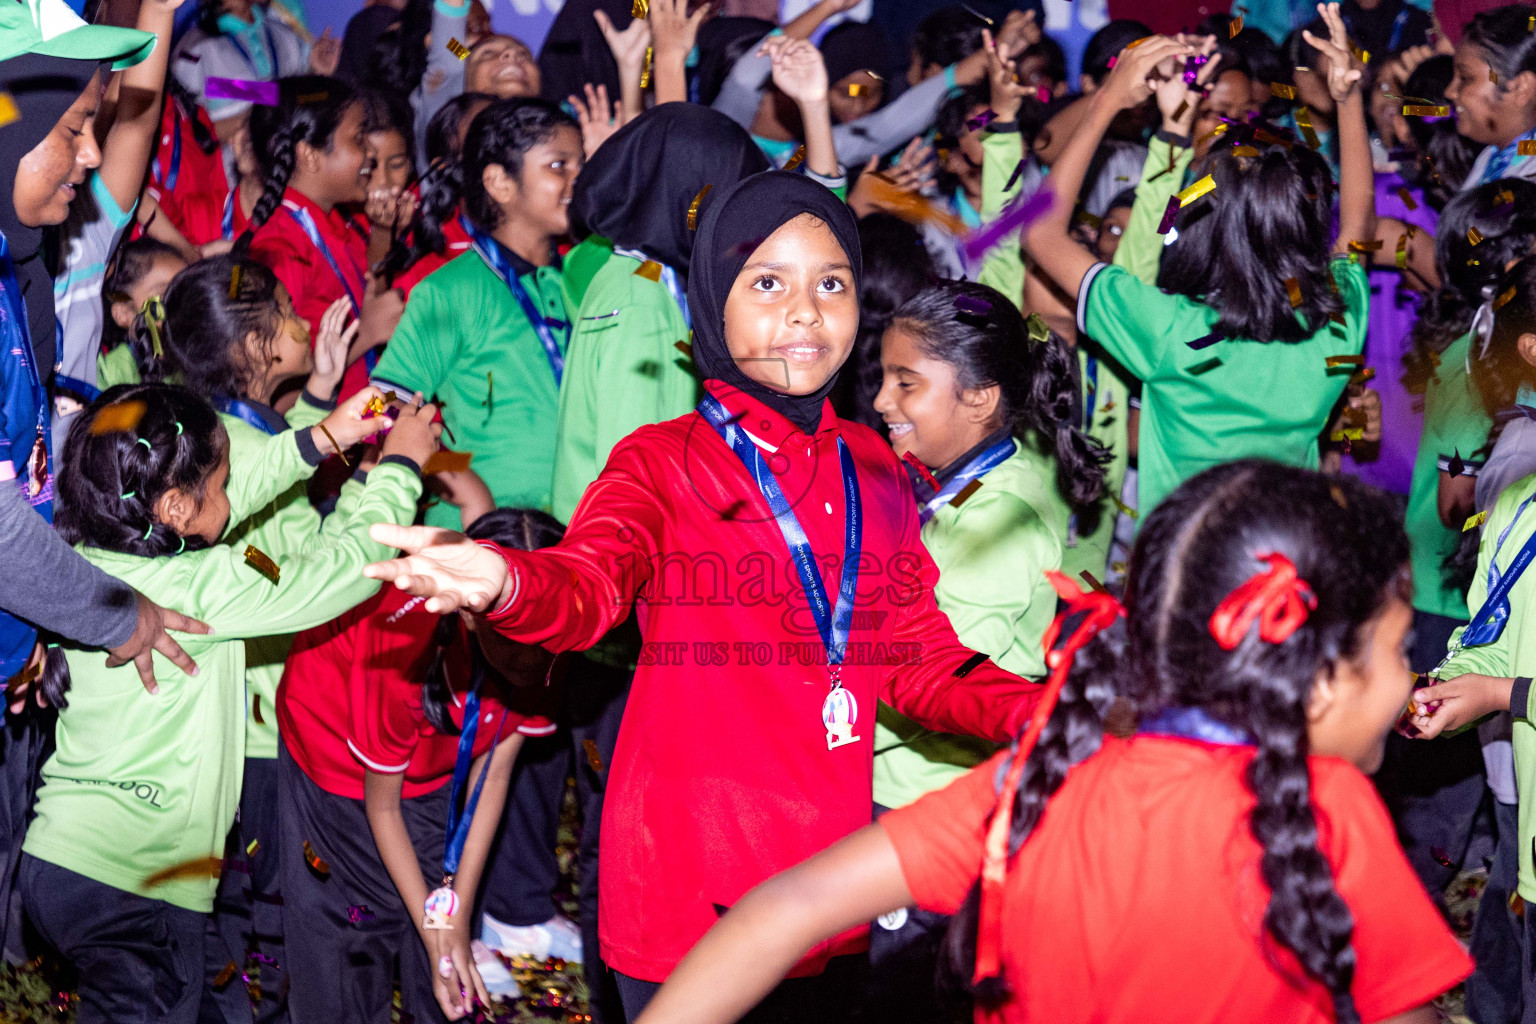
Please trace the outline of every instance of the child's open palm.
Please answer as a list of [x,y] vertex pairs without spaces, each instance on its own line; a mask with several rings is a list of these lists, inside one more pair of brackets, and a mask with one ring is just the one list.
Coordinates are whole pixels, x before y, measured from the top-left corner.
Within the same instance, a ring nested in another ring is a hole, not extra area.
[[766,42],[761,51],[772,59],[772,81],[786,96],[800,104],[825,101],[829,85],[824,61],[819,50],[807,40],[792,39],[777,35]]
[[343,377],[347,365],[349,348],[358,333],[361,321],[351,318],[351,300],[344,296],[333,303],[321,317],[320,330],[313,347],[314,368],[310,382],[312,393],[318,397],[329,398]]
[[507,563],[497,552],[481,546],[460,533],[439,528],[420,526],[404,527],[389,523],[379,523],[370,527],[370,537],[376,542],[402,550],[405,557],[370,564],[362,571],[369,578],[392,583],[399,589],[426,598],[425,609],[430,614],[445,614],[460,610],[483,613],[504,601],[503,591],[511,584]]
[[687,10],[688,0],[650,0],[649,15],[654,48],[659,55],[663,51],[675,54],[685,55],[692,50],[700,27],[711,11],[711,5],[703,4],[690,16]]
[[1303,30],[1305,40],[1328,58],[1329,70],[1327,81],[1330,94],[1336,103],[1342,103],[1358,88],[1364,71],[1353,60],[1347,32],[1337,3],[1319,3],[1317,9],[1329,31],[1328,40],[1319,39],[1309,31]]
[[621,69],[638,70],[643,64],[645,52],[652,42],[652,32],[649,22],[642,18],[634,18],[628,26],[621,31],[616,29],[605,11],[598,9],[593,15],[616,62]]
[[1022,39],[994,40],[989,30],[983,30],[983,38],[986,55],[990,90],[990,108],[999,120],[1015,121],[1024,97],[1032,91],[1018,81],[1015,60],[1025,47]]

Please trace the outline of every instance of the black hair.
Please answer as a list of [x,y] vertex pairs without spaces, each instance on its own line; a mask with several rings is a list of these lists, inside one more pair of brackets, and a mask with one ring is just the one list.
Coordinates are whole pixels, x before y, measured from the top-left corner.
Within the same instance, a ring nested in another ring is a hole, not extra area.
[[[1014,804],[1008,848],[1010,858],[1028,838],[1070,768],[1100,748],[1107,715],[1113,727],[1137,711],[1144,718],[1170,708],[1196,708],[1251,735],[1257,749],[1244,778],[1256,801],[1248,826],[1261,847],[1260,872],[1271,894],[1263,918],[1268,937],[1293,953],[1307,974],[1329,988],[1338,1021],[1359,1022],[1350,992],[1356,961],[1351,945],[1354,921],[1321,848],[1308,763],[1307,705],[1318,675],[1361,655],[1369,641],[1367,626],[1392,599],[1409,596],[1408,542],[1391,498],[1350,476],[1331,476],[1263,460],[1241,460],[1214,467],[1185,482],[1144,520],[1129,563],[1125,624],[1099,634],[1079,654],[1037,744],[1029,754]],[[1274,551],[1290,559],[1316,596],[1317,607],[1285,642],[1271,645],[1250,632],[1233,650],[1222,650],[1208,627],[1217,604],[1264,567],[1256,555]],[[960,979],[972,977],[979,886],[954,920],[945,942],[946,962]],[[1002,998],[1001,978],[977,994],[985,1002]]]
[[955,367],[957,388],[967,391],[996,385],[999,389],[998,415],[1004,428],[1024,443],[1055,459],[1057,489],[1069,505],[1085,512],[1102,497],[1108,452],[1082,429],[1081,383],[1076,352],[1054,331],[1041,341],[1032,340],[1025,318],[1011,301],[987,285],[965,281],[942,281],[925,289],[896,310],[892,323],[912,336],[926,355]]
[[224,35],[217,23],[219,16],[224,13],[223,6],[223,0],[198,0],[196,15],[196,21],[197,27],[210,37],[218,37]]
[[475,116],[465,140],[463,155],[463,206],[470,219],[483,230],[491,231],[500,224],[504,212],[485,191],[482,177],[486,167],[501,165],[510,177],[521,177],[523,156],[529,149],[552,138],[560,127],[578,128],[576,121],[554,104],[542,99],[517,98],[497,101]]
[[1524,72],[1536,72],[1536,33],[1531,32],[1529,25],[1532,8],[1526,4],[1512,4],[1482,11],[1473,16],[1463,29],[1462,42],[1480,49],[1486,62],[1497,77],[1497,86],[1501,93],[1507,90],[1515,77]]
[[694,83],[697,94],[695,101],[707,106],[714,102],[731,70],[748,51],[755,48],[775,26],[775,22],[743,17],[713,17],[703,23],[697,34],[697,45],[699,57]]
[[1091,36],[1085,47],[1082,60],[1082,73],[1096,83],[1101,83],[1109,72],[1111,60],[1117,57],[1126,46],[1136,41],[1154,35],[1153,31],[1146,24],[1130,19],[1117,19],[1109,22]]
[[1025,60],[1038,57],[1043,63],[1042,73],[1053,83],[1067,83],[1067,63],[1065,54],[1061,46],[1054,39],[1043,35],[1040,41],[1024,49],[1016,59],[1016,63],[1021,63]]
[[949,95],[940,106],[935,116],[934,127],[936,142],[942,145],[953,145],[969,130],[966,125],[970,111],[979,105],[988,105],[990,97],[988,83],[982,82],[959,88]]
[[398,94],[371,87],[364,87],[357,90],[354,98],[363,106],[365,134],[389,131],[397,132],[406,141],[407,151],[413,153],[415,142],[413,114],[407,101]]
[[[166,556],[207,546],[200,537],[182,538],[170,527],[153,519],[152,510],[162,494],[174,488],[203,499],[208,480],[228,454],[228,436],[209,402],[185,388],[160,382],[110,387],[86,408],[69,430],[57,483],[56,530],[67,543],[145,557]],[[133,428],[93,432],[93,425],[109,406],[137,402],[144,407]]]
[[[158,327],[164,358],[150,365],[145,379],[172,379],[202,397],[245,398],[269,357],[285,321],[276,293],[278,281],[273,271],[259,261],[228,254],[201,260],[185,268],[172,279],[162,298],[166,319]],[[136,318],[133,330],[136,351],[149,348],[151,327],[142,311]],[[257,352],[249,352],[246,339],[255,336]]]
[[986,22],[960,4],[938,9],[918,23],[912,37],[912,52],[923,66],[935,65],[942,68],[955,64],[983,47],[983,31],[989,26]]
[[1499,297],[1508,296],[1494,313],[1493,325],[1486,351],[1481,350],[1479,339],[1473,338],[1474,349],[1471,354],[1471,377],[1488,415],[1496,420],[1488,442],[1496,441],[1503,424],[1499,414],[1514,406],[1520,386],[1536,384],[1536,370],[1521,355],[1518,348],[1519,337],[1526,334],[1536,334],[1536,256],[1526,256],[1500,277],[1497,287]]
[[1310,23],[1292,31],[1283,44],[1287,59],[1292,68],[1306,68],[1316,72],[1323,58],[1322,52],[1307,41],[1303,32],[1308,32],[1319,38],[1327,38],[1328,32],[1327,25],[1320,20],[1315,20]]
[[899,307],[937,279],[937,272],[919,229],[892,214],[873,212],[860,219],[858,227],[863,263],[859,327],[850,361],[840,374],[831,397],[839,416],[879,429],[883,421],[873,405],[882,383],[881,339]]
[[[152,270],[155,260],[166,257],[185,263],[184,255],[174,247],[148,236],[143,236],[121,244],[109,263],[103,282],[102,297],[104,315],[100,350],[107,353],[126,341],[132,342],[130,331],[118,325],[112,314],[112,307],[119,301],[131,301],[130,288]],[[133,350],[135,359],[141,370],[149,364],[152,353],[148,348],[141,350],[136,344]]]
[[73,685],[65,651],[60,646],[51,643],[46,646],[44,660],[40,674],[34,686],[34,691],[40,695],[48,707],[61,711],[68,708],[67,694]]
[[1103,215],[1106,216],[1112,211],[1119,208],[1133,209],[1135,204],[1136,194],[1135,186],[1124,189],[1115,195],[1106,206]]
[[[494,509],[477,518],[464,532],[470,539],[491,541],[504,548],[521,551],[534,551],[553,546],[563,538],[565,528],[552,516],[540,510],[502,507]],[[422,685],[422,708],[424,716],[435,729],[447,735],[457,735],[461,731],[453,723],[448,710],[452,697],[452,688],[447,677],[446,656],[448,648],[462,635],[458,614],[443,616],[434,635],[436,649]],[[470,636],[471,657],[477,660],[484,658],[477,642]]]
[[[1442,283],[1421,302],[1411,337],[1411,349],[1403,356],[1405,386],[1413,393],[1423,393],[1441,352],[1471,328],[1478,307],[1501,293],[1505,265],[1528,256],[1536,245],[1536,183],[1518,179],[1498,179],[1459,193],[1447,204],[1440,217],[1435,238],[1436,261]],[[1475,228],[1482,239],[1474,246],[1468,235]],[[1506,191],[1513,202],[1504,201]]]
[[[1415,159],[1402,167],[1404,175],[1421,188],[1430,207],[1439,211],[1455,196],[1466,179],[1481,148],[1459,132],[1453,119],[1412,117],[1405,119],[1416,150]],[[1403,95],[1425,100],[1432,105],[1448,104],[1445,93],[1454,75],[1454,60],[1448,55],[1437,55],[1422,62],[1407,79],[1403,87]]]
[[[1195,180],[1210,173],[1217,187],[1203,201],[1186,208],[1177,218],[1178,239],[1164,249],[1156,285],[1164,290],[1191,297],[1214,308],[1221,315],[1213,329],[1224,336],[1268,341],[1301,341],[1315,334],[1344,306],[1331,281],[1330,262],[1333,188],[1328,167],[1321,156],[1305,146],[1270,145],[1254,156],[1237,156],[1232,146],[1219,145],[1212,148],[1193,170]],[[1299,285],[1302,301],[1294,308],[1289,297],[1288,279]]]
[[428,121],[425,140],[425,153],[429,168],[418,181],[419,202],[409,232],[400,232],[380,265],[379,271],[391,285],[396,276],[408,270],[428,254],[442,254],[447,249],[443,226],[458,211],[463,189],[463,167],[460,143],[464,119],[473,106],[497,103],[497,97],[481,93],[462,93],[447,101]]
[[263,192],[254,206],[246,229],[236,242],[235,252],[243,253],[249,249],[253,236],[275,212],[290,181],[297,158],[297,146],[302,143],[327,151],[331,149],[335,133],[356,98],[353,89],[339,79],[315,75],[284,77],[277,81],[279,101],[275,106],[253,105],[248,121],[252,149],[263,177]]
[[368,56],[365,80],[389,95],[407,97],[419,87],[427,66],[427,38],[430,32],[433,0],[406,0],[395,23],[378,36]]

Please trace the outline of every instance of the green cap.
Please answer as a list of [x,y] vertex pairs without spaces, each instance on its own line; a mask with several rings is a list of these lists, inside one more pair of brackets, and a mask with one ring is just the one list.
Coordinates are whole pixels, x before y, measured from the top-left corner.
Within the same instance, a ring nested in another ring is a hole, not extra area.
[[87,24],[61,0],[0,0],[0,62],[28,53],[71,59],[112,61],[114,71],[130,67],[148,57],[156,42],[155,35],[140,30]]

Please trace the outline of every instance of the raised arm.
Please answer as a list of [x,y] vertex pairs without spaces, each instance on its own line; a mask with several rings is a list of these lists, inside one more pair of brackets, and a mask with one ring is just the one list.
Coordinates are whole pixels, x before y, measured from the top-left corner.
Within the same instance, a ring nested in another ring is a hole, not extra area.
[[641,83],[647,50],[651,48],[652,36],[650,25],[646,19],[636,18],[622,31],[616,30],[606,12],[598,8],[593,16],[617,64],[620,75],[622,120],[626,123],[644,111],[644,97]]
[[157,139],[174,16],[184,0],[145,0],[140,7],[136,28],[155,34],[156,41],[149,57],[122,73],[115,118],[102,146],[102,163],[97,172],[121,211],[129,211],[139,196]]
[[1335,254],[1349,253],[1349,241],[1376,238],[1373,168],[1360,83],[1364,71],[1354,64],[1338,3],[1317,4],[1317,9],[1329,30],[1329,39],[1323,40],[1304,30],[1305,39],[1329,59],[1328,88],[1337,106],[1337,126],[1340,146],[1339,233],[1334,246]]
[[653,37],[653,74],[656,104],[688,101],[686,74],[686,60],[694,46],[699,28],[712,9],[710,4],[703,4],[690,15],[687,9],[689,0],[650,0],[649,15]]
[[801,116],[806,149],[805,169],[830,187],[845,183],[833,138],[826,68],[820,52],[808,41],[776,36],[766,41],[762,47],[772,61],[774,84],[788,97],[796,102]]

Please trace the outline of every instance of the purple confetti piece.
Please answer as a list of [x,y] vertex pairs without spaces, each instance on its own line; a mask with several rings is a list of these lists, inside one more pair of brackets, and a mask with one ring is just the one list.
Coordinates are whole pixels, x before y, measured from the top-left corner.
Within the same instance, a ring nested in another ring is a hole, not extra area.
[[376,916],[364,905],[358,905],[356,906],[349,906],[347,911],[349,920],[354,925],[364,922],[374,920]]
[[1181,206],[1178,196],[1176,195],[1171,197],[1158,229],[1158,234],[1166,234],[1173,225]]
[[1222,340],[1222,335],[1216,332],[1213,332],[1203,337],[1186,343],[1188,347],[1194,350],[1198,350],[1206,348]]
[[1010,235],[1025,228],[1050,210],[1054,197],[1052,191],[1047,188],[1042,188],[1027,200],[1011,204],[993,221],[970,234],[962,245],[966,261],[975,262]]
[[265,106],[279,106],[279,90],[276,82],[251,81],[222,78],[209,76],[205,81],[205,97],[210,98],[246,101]]
[[1208,61],[1209,57],[1205,55],[1197,54],[1187,58],[1183,72],[1183,77],[1187,86],[1193,87],[1196,83],[1200,70]]
[[992,304],[984,299],[977,297],[962,295],[956,298],[953,304],[958,313],[980,317],[988,316],[992,308]]
[[1026,160],[1020,160],[1005,185],[1003,190],[1005,193],[1011,190],[1016,182],[1020,179],[1025,168]]
[[990,124],[998,116],[990,108],[983,111],[979,114],[966,120],[965,125],[968,130],[974,131],[978,131]]

